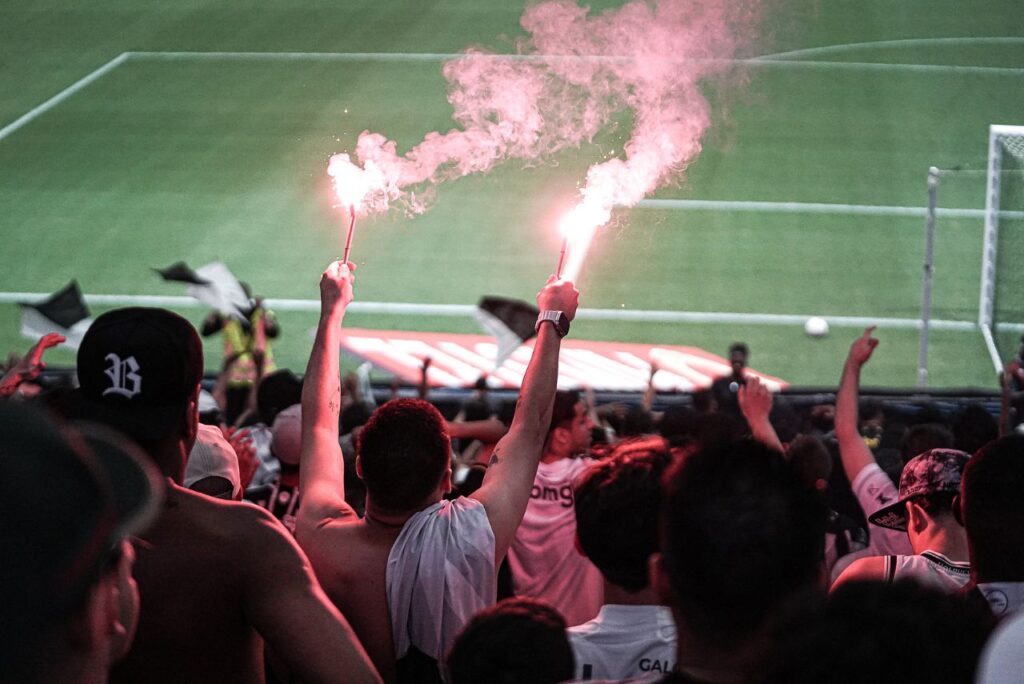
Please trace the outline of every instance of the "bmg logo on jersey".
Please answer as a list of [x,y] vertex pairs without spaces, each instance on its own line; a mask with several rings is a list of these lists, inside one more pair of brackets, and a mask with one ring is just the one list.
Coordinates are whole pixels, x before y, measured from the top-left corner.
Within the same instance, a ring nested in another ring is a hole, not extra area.
[[141,377],[138,373],[140,366],[133,355],[123,360],[116,354],[110,353],[104,357],[112,365],[103,372],[111,379],[111,386],[104,390],[101,395],[116,394],[130,399],[141,392]]
[[574,503],[574,496],[572,486],[567,484],[557,488],[552,486],[543,486],[535,484],[531,490],[531,499],[537,499],[545,501],[559,501],[561,506],[567,508],[571,508]]

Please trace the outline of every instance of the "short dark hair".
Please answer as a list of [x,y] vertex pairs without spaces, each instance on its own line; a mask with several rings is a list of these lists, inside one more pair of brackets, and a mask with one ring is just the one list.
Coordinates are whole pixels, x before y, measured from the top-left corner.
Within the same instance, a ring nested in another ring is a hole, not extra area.
[[951,421],[951,426],[954,437],[955,448],[969,453],[973,453],[992,441],[998,438],[999,434],[998,420],[981,405],[976,403],[971,403],[954,415]]
[[952,433],[943,425],[936,423],[924,423],[910,427],[904,434],[901,441],[901,455],[904,462],[918,455],[937,448],[950,449],[954,448],[954,438]]
[[961,498],[963,521],[969,542],[972,570],[978,581],[1024,581],[1024,435],[1010,435],[1001,438],[980,449],[966,464],[961,482]]
[[268,426],[272,425],[278,413],[291,406],[300,403],[303,384],[303,380],[287,369],[278,369],[262,377],[256,390],[257,411],[261,422]]
[[802,434],[791,441],[787,456],[803,482],[808,486],[820,491],[826,488],[832,474],[834,464],[831,455],[822,440],[816,437]]
[[826,510],[822,497],[803,484],[792,467],[775,451],[750,439],[706,446],[669,471],[663,492],[660,544],[676,610],[697,642],[721,648],[732,648],[749,640],[770,612],[787,597],[816,583],[824,544]]
[[905,580],[890,584],[875,582],[851,582],[842,585],[826,598],[820,595],[802,596],[792,602],[771,619],[757,656],[751,658],[753,672],[749,681],[759,684],[844,684],[852,682],[910,681],[973,682],[975,667],[992,625],[992,618],[981,605]]
[[648,586],[647,566],[650,555],[658,550],[658,517],[660,502],[660,478],[673,459],[663,439],[655,438],[623,443],[616,447],[608,459],[594,464],[583,472],[576,484],[574,497],[577,532],[581,550],[600,571],[607,581],[631,592],[637,592]]
[[423,502],[439,482],[450,462],[450,440],[444,419],[434,406],[424,400],[403,398],[389,401],[375,410],[361,432],[358,441],[358,450],[364,483],[369,494],[375,503],[388,509],[405,511],[412,510]]
[[570,421],[576,416],[575,408],[581,400],[581,396],[579,392],[575,390],[558,390],[555,395],[549,429],[548,433]]
[[548,605],[531,599],[519,598],[508,598],[474,616],[458,636],[447,658],[449,681],[453,684],[473,684],[484,682],[499,684],[553,684],[573,678],[574,673],[574,656],[565,631],[567,626],[563,617]]
[[748,347],[745,343],[741,342],[735,342],[730,345],[729,350],[729,354],[732,355],[733,353],[740,352],[745,356],[749,356],[749,351]]
[[341,411],[339,419],[339,432],[343,435],[350,433],[354,429],[365,425],[372,415],[372,410],[370,406],[364,402],[360,401],[355,401],[348,405]]

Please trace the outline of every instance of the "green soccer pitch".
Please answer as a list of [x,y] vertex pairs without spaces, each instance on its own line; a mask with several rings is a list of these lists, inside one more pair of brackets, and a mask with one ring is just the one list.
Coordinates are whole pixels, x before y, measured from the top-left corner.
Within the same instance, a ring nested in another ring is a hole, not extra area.
[[[573,329],[578,338],[695,345],[722,355],[734,339],[749,343],[753,367],[799,385],[835,385],[847,346],[864,320],[880,320],[882,345],[864,375],[868,384],[907,388],[915,383],[921,290],[927,169],[959,169],[940,184],[933,317],[943,323],[931,333],[930,384],[936,387],[994,387],[994,371],[977,329],[985,170],[989,123],[1024,124],[1024,36],[1016,0],[969,3],[924,0],[776,1],[768,9],[760,43],[749,54],[769,58],[736,66],[744,84],[713,95],[714,119],[700,156],[677,185],[663,189],[642,206],[617,212],[613,223],[599,235],[580,279],[581,305],[600,310],[736,314],[715,320],[580,319]],[[382,132],[406,150],[430,131],[452,128],[441,66],[445,57],[477,44],[499,52],[512,51],[522,7],[508,0],[289,2],[97,0],[93,2],[0,3],[0,233],[4,247],[0,284],[0,351],[24,350],[14,292],[52,292],[76,277],[87,295],[182,295],[184,289],[162,282],[148,269],[183,260],[195,267],[218,257],[266,298],[315,299],[320,270],[342,250],[343,219],[332,206],[325,165],[330,154],[350,150],[363,129]],[[485,293],[531,299],[557,261],[556,219],[571,203],[588,166],[620,146],[630,127],[626,118],[596,141],[535,167],[512,161],[490,173],[438,185],[429,212],[413,219],[397,212],[359,222],[352,255],[358,263],[357,302],[472,305]],[[352,311],[345,322],[358,327],[479,333],[470,317],[383,314]],[[274,349],[279,365],[304,369],[315,313],[279,310],[284,336]],[[814,314],[833,321],[828,338],[806,338],[801,320]],[[217,368],[221,355],[215,339],[207,345],[207,366]],[[72,365],[73,354],[56,349],[50,364]],[[204,311],[182,307],[181,313],[198,322]]]

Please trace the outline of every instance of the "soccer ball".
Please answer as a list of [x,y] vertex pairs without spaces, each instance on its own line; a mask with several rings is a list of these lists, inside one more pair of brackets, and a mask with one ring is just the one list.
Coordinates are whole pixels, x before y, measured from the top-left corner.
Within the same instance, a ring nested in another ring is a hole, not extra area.
[[818,338],[826,336],[829,331],[829,326],[827,321],[821,317],[809,317],[805,324],[805,333],[811,337]]

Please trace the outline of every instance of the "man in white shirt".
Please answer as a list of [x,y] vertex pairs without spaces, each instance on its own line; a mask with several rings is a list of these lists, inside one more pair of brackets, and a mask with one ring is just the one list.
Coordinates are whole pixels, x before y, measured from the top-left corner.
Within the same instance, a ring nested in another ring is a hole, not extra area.
[[339,353],[342,320],[353,295],[352,266],[335,261],[325,270],[321,279],[321,315],[303,386],[300,485],[302,499],[296,522],[296,535],[329,597],[345,613],[386,682],[440,682],[437,664],[471,616],[496,601],[496,567],[505,554],[526,507],[550,418],[557,377],[559,347],[577,308],[578,293],[571,283],[551,278],[538,295],[538,335],[524,379],[516,415],[509,430],[493,451],[482,486],[470,496],[448,501],[443,496],[451,490],[450,438],[443,418],[433,406],[419,399],[395,399],[378,408],[360,433],[356,469],[367,489],[365,516],[361,519],[345,500],[344,462],[338,439],[341,392]]
[[962,472],[970,457],[965,452],[949,449],[932,449],[908,461],[900,478],[899,499],[869,516],[869,521],[876,526],[903,531],[907,534],[914,553],[861,558],[849,565],[837,579],[834,587],[850,581],[867,580],[891,582],[902,579],[913,579],[926,586],[952,593],[966,585],[970,576],[966,533],[954,514],[953,507],[959,493]]
[[672,460],[666,443],[660,437],[620,445],[607,460],[596,463],[582,473],[575,490],[575,506],[579,546],[600,571],[604,580],[604,604],[594,619],[568,630],[576,664],[577,679],[619,679],[671,671],[675,661],[676,631],[671,610],[663,605],[649,583],[648,564],[651,555],[659,550],[657,522],[659,510],[661,476]]
[[572,627],[595,617],[601,605],[603,581],[599,571],[577,548],[573,485],[578,475],[594,461],[590,458],[580,456],[590,448],[592,423],[584,402],[577,392],[558,391],[556,395],[543,455],[537,469],[527,509],[510,547],[508,557],[515,594],[545,602],[557,609]]
[[[844,367],[836,400],[835,432],[839,445],[840,456],[844,470],[865,516],[869,517],[879,510],[897,501],[899,494],[893,482],[879,466],[858,430],[859,414],[859,389],[861,368],[868,362],[879,340],[873,337],[874,326],[870,326],[852,344]],[[860,557],[876,555],[909,555],[915,553],[908,537],[903,531],[869,524],[870,539],[868,548],[858,553]]]

